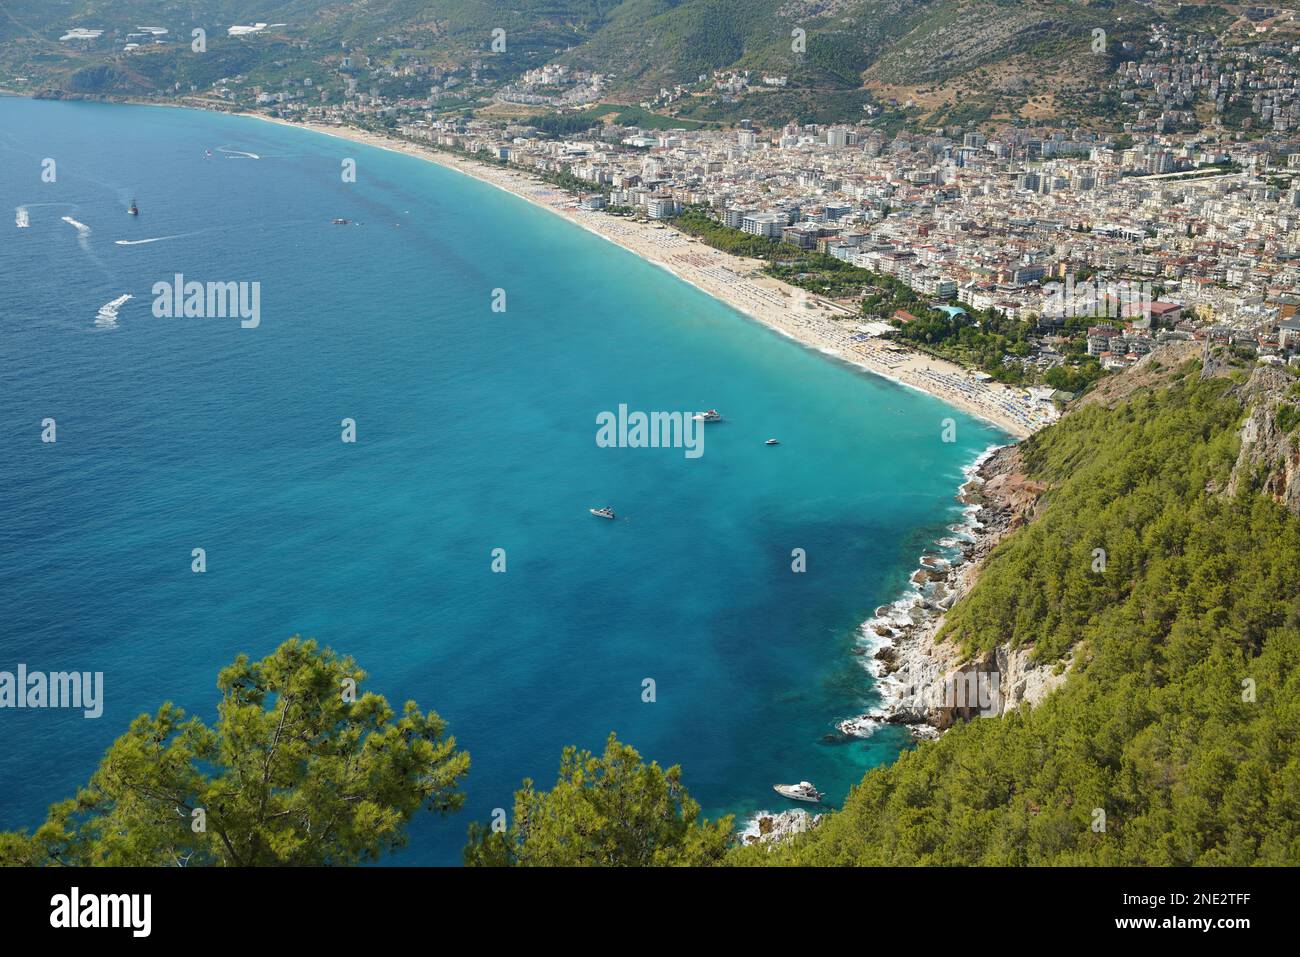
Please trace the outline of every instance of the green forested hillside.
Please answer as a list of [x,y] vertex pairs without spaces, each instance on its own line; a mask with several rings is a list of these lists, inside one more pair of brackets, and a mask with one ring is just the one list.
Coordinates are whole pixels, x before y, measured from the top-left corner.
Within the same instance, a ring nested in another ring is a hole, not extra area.
[[[866,775],[844,806],[808,835],[774,851],[746,847],[732,853],[735,863],[1023,865],[1028,864],[1300,864],[1300,520],[1253,487],[1225,495],[1244,409],[1235,392],[1244,374],[1201,381],[1194,365],[1163,390],[1137,395],[1115,409],[1087,406],[1027,442],[1026,460],[1033,476],[1051,483],[1040,517],[999,545],[970,595],[952,611],[943,635],[971,650],[1032,643],[1039,658],[1051,662],[1073,649],[1073,670],[1065,684],[1032,710],[967,723]],[[1105,571],[1093,572],[1096,548],[1106,549]]]
[[[43,88],[78,93],[141,95],[167,93],[174,83],[204,89],[219,78],[241,74],[267,84],[330,76],[344,48],[364,62],[382,63],[400,53],[443,65],[463,66],[478,58],[486,80],[508,79],[529,68],[540,66],[589,38],[619,4],[619,0],[337,0],[278,0],[269,4],[250,0],[9,0],[0,11],[0,87],[6,75],[32,75]],[[123,48],[131,33],[145,24],[170,30],[166,43],[126,53]],[[90,42],[60,42],[61,34],[73,27],[105,31],[102,37]],[[243,38],[226,36],[231,24],[270,23],[264,34]],[[191,29],[204,28],[208,47],[201,57],[191,51]],[[505,51],[489,51],[494,29],[505,30]]]
[[[860,118],[863,100],[843,100],[867,79],[903,86],[968,78],[980,90],[994,81],[974,71],[999,68],[1020,55],[1032,58],[1013,70],[1015,82],[988,100],[948,108],[950,123],[1056,88],[1050,76],[1065,63],[1070,73],[1105,71],[1107,60],[1090,53],[1092,30],[1104,28],[1113,41],[1138,39],[1152,19],[1181,16],[1184,5],[1168,0],[760,0],[350,0],[7,0],[0,16],[0,77],[30,74],[45,87],[81,93],[163,93],[175,85],[204,87],[220,77],[242,73],[262,82],[298,80],[335,61],[342,47],[383,62],[399,52],[441,63],[463,65],[478,58],[485,80],[498,81],[556,59],[613,75],[614,88],[628,99],[656,94],[662,85],[692,82],[716,69],[752,70],[788,76],[790,88],[746,97],[742,114],[774,118]],[[702,87],[675,107],[701,119],[728,119],[727,105]],[[164,26],[173,32],[161,47],[124,53],[128,35],[142,25]],[[194,26],[208,30],[210,53],[225,57],[221,66],[190,56],[189,35]],[[267,33],[254,39],[225,37],[230,24],[272,23]],[[92,42],[59,42],[60,35],[72,26],[106,31]],[[506,50],[488,53],[492,30],[505,30]],[[1220,22],[1203,4],[1191,8],[1212,24]],[[797,49],[791,34],[804,31]]]
[[[791,75],[807,82],[854,87],[883,45],[909,29],[915,17],[922,17],[937,0],[859,0],[838,6],[838,16],[829,17],[825,5],[772,0],[626,0],[590,40],[572,52],[568,59],[588,66],[616,71],[632,83],[653,90],[656,84],[695,80],[700,75],[719,68],[757,69]],[[797,53],[791,38],[794,28],[804,29],[807,41]]]

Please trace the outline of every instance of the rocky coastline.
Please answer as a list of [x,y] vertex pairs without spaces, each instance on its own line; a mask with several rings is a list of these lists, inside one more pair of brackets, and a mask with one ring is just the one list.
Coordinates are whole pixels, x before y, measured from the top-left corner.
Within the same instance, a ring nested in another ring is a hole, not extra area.
[[823,820],[824,814],[814,814],[802,809],[793,809],[781,812],[761,812],[752,819],[740,835],[741,842],[745,844],[774,845],[782,842],[796,835],[813,829]]
[[[1020,444],[992,449],[976,462],[957,497],[966,509],[966,521],[952,527],[953,537],[945,539],[921,557],[907,594],[892,604],[878,608],[874,617],[862,626],[858,652],[875,678],[883,701],[868,713],[839,723],[841,733],[849,737],[868,737],[883,724],[905,725],[919,738],[935,738],[957,721],[978,715],[998,716],[1026,702],[1035,703],[1063,681],[1068,669],[1049,668],[1031,663],[1031,649],[1000,648],[980,658],[965,660],[955,643],[935,641],[948,610],[973,588],[985,560],[1002,539],[1031,520],[1045,486],[1026,475]],[[997,692],[979,708],[977,701],[952,700],[943,693],[960,682],[981,681],[993,674]]]
[[[883,724],[905,725],[916,738],[935,738],[963,716],[955,709],[926,705],[926,690],[940,687],[948,676],[972,667],[997,669],[1001,674],[999,714],[1025,700],[1036,701],[1064,678],[1030,664],[1027,649],[1009,653],[1004,648],[977,662],[962,661],[955,645],[934,641],[948,609],[972,588],[985,559],[1004,537],[1030,520],[1043,487],[1025,476],[1019,444],[990,449],[971,468],[957,496],[966,511],[964,520],[951,528],[951,534],[921,557],[906,594],[893,604],[879,607],[872,619],[862,625],[856,652],[876,680],[883,702],[865,714],[839,722],[839,735],[827,736],[840,741],[871,737]],[[818,826],[823,816],[800,808],[779,812],[762,811],[750,818],[739,836],[743,844],[774,845]]]

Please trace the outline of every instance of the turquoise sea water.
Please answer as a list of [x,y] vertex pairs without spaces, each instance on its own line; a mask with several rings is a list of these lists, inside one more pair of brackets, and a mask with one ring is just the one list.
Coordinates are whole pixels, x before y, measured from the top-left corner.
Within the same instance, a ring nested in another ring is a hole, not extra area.
[[[710,813],[787,807],[770,785],[808,778],[836,805],[865,769],[892,759],[907,740],[895,727],[849,745],[822,742],[835,721],[863,711],[871,681],[851,653],[858,625],[902,590],[920,552],[961,515],[953,497],[964,466],[1003,435],[931,398],[852,370],[779,337],[628,252],[501,191],[416,159],[245,118],[167,109],[0,99],[0,644],[0,669],[104,671],[105,714],[0,710],[0,829],[38,824],[48,803],[72,794],[131,718],[167,699],[208,718],[215,712],[215,673],[241,650],[260,657],[293,633],[312,636],[360,661],[372,690],[438,710],[473,758],[465,810],[445,820],[424,816],[394,863],[456,863],[468,823],[506,806],[523,776],[550,784],[566,743],[598,749],[612,729],[651,759],[684,765],[686,785]],[[639,410],[723,410],[698,460],[674,450],[597,448],[595,415],[624,403]],[[151,287],[179,272],[188,279],[261,283],[261,326],[243,330],[235,319],[154,318]],[[129,292],[114,321],[95,322],[99,308]],[[58,443],[41,444],[41,421],[56,418]],[[940,442],[942,419],[957,419],[957,443]],[[342,418],[356,419],[358,442],[340,442]],[[207,573],[190,572],[194,547],[207,549]],[[492,549],[506,549],[508,572],[491,573]],[[793,548],[807,550],[807,573],[791,573]],[[589,506],[616,507],[616,523],[590,517]],[[356,159],[357,183],[342,182],[342,159]],[[507,290],[507,312],[489,309],[496,288]],[[654,678],[658,700],[642,702],[642,679]],[[41,181],[44,159],[55,160],[56,182]]]

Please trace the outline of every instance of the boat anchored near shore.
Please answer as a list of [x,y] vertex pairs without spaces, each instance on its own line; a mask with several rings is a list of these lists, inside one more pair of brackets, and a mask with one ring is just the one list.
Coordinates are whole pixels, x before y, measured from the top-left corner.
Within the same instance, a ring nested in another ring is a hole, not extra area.
[[802,781],[795,785],[786,785],[778,784],[773,786],[777,793],[789,799],[810,803],[820,803],[824,796],[810,782]]

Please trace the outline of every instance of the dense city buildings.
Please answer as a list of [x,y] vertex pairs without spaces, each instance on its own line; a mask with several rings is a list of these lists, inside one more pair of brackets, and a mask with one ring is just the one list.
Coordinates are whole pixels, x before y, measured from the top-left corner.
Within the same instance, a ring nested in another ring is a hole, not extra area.
[[[1094,134],[1008,128],[985,137],[905,134],[887,141],[872,129],[810,125],[744,132],[675,130],[656,134],[618,129],[616,139],[553,139],[521,126],[506,127],[479,120],[414,120],[399,127],[410,138],[494,158],[542,173],[571,175],[607,197],[609,205],[661,220],[686,207],[704,207],[723,226],[823,253],[900,281],[929,297],[1032,322],[1046,346],[1067,317],[1112,318],[1122,327],[1113,336],[1088,335],[1088,351],[1115,368],[1139,358],[1159,339],[1220,335],[1269,357],[1291,352],[1294,338],[1279,334],[1300,306],[1300,188],[1291,182],[1300,171],[1300,139],[1236,142],[1232,137],[1154,135],[1128,145]],[[1152,157],[1170,157],[1184,172],[1154,173]],[[1112,291],[1118,285],[1145,293],[1129,304]],[[625,140],[653,138],[654,146],[627,146]]]

